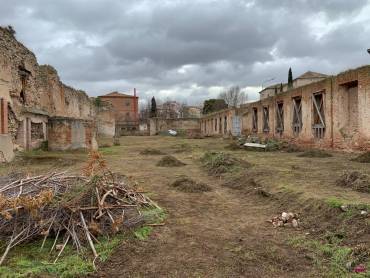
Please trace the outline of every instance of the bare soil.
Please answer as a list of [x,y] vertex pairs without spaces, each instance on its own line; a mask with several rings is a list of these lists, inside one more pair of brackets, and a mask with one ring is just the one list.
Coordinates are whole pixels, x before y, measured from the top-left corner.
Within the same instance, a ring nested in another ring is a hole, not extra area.
[[[366,202],[370,203],[367,195],[335,186],[333,182],[351,163],[347,154],[335,154],[336,159],[326,158],[297,158],[296,154],[249,152],[242,150],[230,152],[233,156],[250,162],[254,166],[241,168],[240,184],[245,183],[251,194],[240,194],[240,191],[222,185],[236,177],[233,172],[225,176],[210,176],[203,167],[200,159],[206,151],[223,151],[230,142],[217,139],[190,140],[166,137],[151,137],[131,138],[122,138],[122,156],[109,158],[109,163],[119,171],[128,172],[141,182],[140,185],[147,191],[152,192],[151,197],[167,210],[168,216],[165,226],[157,227],[147,241],[126,240],[107,263],[100,265],[96,277],[317,277],[324,276],[315,265],[312,256],[288,244],[289,239],[303,235],[308,231],[315,236],[311,229],[313,225],[317,230],[317,237],[339,224],[337,216],[341,214],[340,209],[329,208],[317,219],[323,209],[325,199],[333,196],[361,203]],[[176,157],[187,164],[183,167],[169,168],[156,167],[156,159],[144,161],[134,155],[139,147],[148,144],[168,153],[172,151],[171,143],[179,144],[179,141],[198,146],[192,153],[176,153]],[[174,190],[168,185],[177,177],[185,175],[196,181],[208,184],[213,190],[199,194],[190,194]],[[303,227],[297,230],[287,228],[275,229],[266,220],[283,211],[295,211],[300,213]],[[267,198],[253,190],[260,187],[271,196]],[[366,229],[362,226],[363,233],[359,235],[361,242],[367,242]],[[351,225],[353,232],[358,232],[358,225],[354,221]],[[319,221],[328,221],[322,226]],[[247,181],[248,174],[253,182]],[[351,167],[357,168],[358,164]]]
[[[252,167],[240,166],[237,172],[228,172],[221,175],[209,175],[202,165],[201,159],[206,151],[222,152],[231,141],[219,139],[189,139],[157,136],[155,137],[122,137],[120,146],[104,151],[109,166],[113,171],[131,176],[139,182],[139,186],[168,213],[164,226],[157,226],[147,240],[126,239],[107,262],[97,264],[98,272],[93,277],[324,277],[325,273],[318,267],[312,254],[289,244],[289,240],[296,237],[324,240],[328,233],[343,237],[343,243],[351,247],[365,246],[365,254],[370,243],[370,228],[366,217],[358,214],[357,206],[370,203],[369,194],[355,191],[350,188],[337,186],[335,182],[345,170],[356,171],[370,175],[370,169],[364,164],[350,161],[352,154],[330,152],[333,157],[314,158],[310,157],[297,157],[295,153],[277,152],[249,152],[238,150],[227,152],[232,156],[250,163]],[[137,154],[146,147],[154,148],[166,153],[174,153],[173,145],[190,144],[194,147],[192,152],[176,153],[176,158],[187,164],[182,167],[157,167],[156,165],[161,158],[157,156],[141,156]],[[186,176],[200,183],[206,183],[213,191],[191,194],[175,190],[169,184],[181,176]],[[298,213],[301,220],[300,229],[286,228],[274,228],[266,220],[285,211]],[[0,175],[16,170],[37,173],[48,168],[38,165],[19,166],[9,165],[0,169]],[[348,205],[349,210],[344,213],[336,202],[328,206],[328,200],[337,200]],[[255,194],[254,188],[259,188],[268,193],[267,197],[262,194]],[[354,217],[347,217],[351,211],[355,213]],[[78,169],[82,164],[74,165],[74,169]],[[230,186],[224,186],[228,181]]]

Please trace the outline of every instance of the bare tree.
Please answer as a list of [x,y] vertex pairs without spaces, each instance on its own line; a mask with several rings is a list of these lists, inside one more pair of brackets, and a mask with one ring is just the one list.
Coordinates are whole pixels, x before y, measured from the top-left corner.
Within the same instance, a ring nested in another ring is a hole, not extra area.
[[244,103],[247,100],[247,96],[243,90],[242,92],[239,86],[234,86],[225,91],[221,93],[220,92],[219,98],[224,100],[228,106],[229,107],[237,107]]

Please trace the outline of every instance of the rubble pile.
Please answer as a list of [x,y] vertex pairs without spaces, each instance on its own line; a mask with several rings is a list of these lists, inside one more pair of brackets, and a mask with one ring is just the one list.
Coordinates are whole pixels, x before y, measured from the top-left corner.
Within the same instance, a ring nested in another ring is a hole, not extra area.
[[141,224],[146,220],[139,210],[146,208],[158,208],[158,206],[147,197],[135,190],[129,179],[124,176],[115,174],[107,169],[104,161],[99,153],[94,152],[89,155],[89,163],[84,169],[84,175],[69,175],[65,172],[30,177],[3,179],[0,185],[0,240],[6,244],[6,248],[0,260],[0,265],[4,262],[10,250],[19,244],[42,238],[41,250],[48,238],[52,238],[54,243],[50,251],[59,250],[54,262],[59,258],[67,244],[71,242],[78,253],[90,248],[95,258],[99,257],[94,245],[98,241],[98,237],[102,235],[107,236],[115,234],[126,228]]
[[291,227],[298,228],[299,224],[299,221],[298,214],[290,212],[289,213],[285,212],[284,211],[281,215],[274,217],[270,220],[267,221],[271,223],[273,223],[272,224],[274,228],[283,227]]

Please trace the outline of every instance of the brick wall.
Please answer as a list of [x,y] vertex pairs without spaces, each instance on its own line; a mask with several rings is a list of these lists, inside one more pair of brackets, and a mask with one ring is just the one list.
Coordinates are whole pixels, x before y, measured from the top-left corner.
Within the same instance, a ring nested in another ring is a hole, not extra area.
[[66,118],[62,118],[58,117],[56,118],[50,118],[48,124],[48,137],[49,143],[48,145],[50,150],[62,150],[85,149],[96,149],[97,147],[95,132],[95,124],[91,121],[81,120]]
[[112,104],[115,116],[116,122],[138,122],[139,117],[138,114],[138,97],[122,96],[117,97],[117,96],[110,97],[108,96],[101,96],[101,99],[108,102]]
[[230,135],[232,130],[232,121],[233,115],[234,117],[236,113],[235,109],[226,109],[220,111],[214,112],[203,116],[201,120],[201,130],[203,135],[210,136],[219,136]]
[[[358,149],[363,150],[370,150],[370,65],[356,69],[347,71],[336,76],[330,77],[318,82],[295,88],[281,94],[263,99],[262,100],[244,105],[239,114],[242,118],[242,133],[246,135],[253,134],[261,138],[278,138],[309,146],[350,150]],[[232,112],[222,111],[217,114],[206,115],[201,118],[202,133],[205,135],[213,135],[220,134],[219,130],[215,128],[215,122],[217,118],[226,116],[231,118]],[[316,127],[317,115],[315,111],[314,100],[316,94],[322,94],[323,100],[323,110],[324,130],[321,138],[317,137],[314,127]],[[301,103],[302,125],[299,133],[295,133],[293,127],[294,103],[293,98],[301,98]],[[277,117],[277,103],[283,103],[283,116],[284,129],[281,133],[276,129],[278,124]],[[269,113],[269,131],[263,131],[263,111],[264,107],[268,109]],[[257,131],[252,131],[253,113],[253,109],[257,109],[258,127]]]

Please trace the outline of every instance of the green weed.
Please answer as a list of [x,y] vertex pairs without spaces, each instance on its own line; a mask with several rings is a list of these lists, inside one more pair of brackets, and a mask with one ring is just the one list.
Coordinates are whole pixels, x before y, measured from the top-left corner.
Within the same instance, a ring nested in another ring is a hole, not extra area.
[[135,230],[134,233],[135,237],[139,239],[140,240],[146,240],[149,236],[151,233],[153,229],[154,228],[147,226],[143,226],[145,227],[141,227]]
[[325,200],[326,204],[333,208],[340,208],[344,203],[343,201],[339,199],[334,197],[331,197]]

